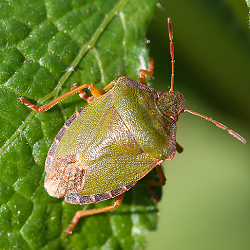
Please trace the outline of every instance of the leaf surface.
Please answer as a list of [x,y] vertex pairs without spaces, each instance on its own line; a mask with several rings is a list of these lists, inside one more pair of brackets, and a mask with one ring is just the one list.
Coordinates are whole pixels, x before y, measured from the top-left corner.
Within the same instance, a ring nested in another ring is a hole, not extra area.
[[156,229],[157,211],[151,198],[147,193],[144,182],[140,182],[130,192],[126,193],[122,206],[115,211],[84,218],[76,226],[72,235],[67,236],[64,232],[77,210],[101,207],[112,204],[113,200],[85,206],[71,205],[66,203],[61,199],[57,199],[49,196],[44,189],[44,164],[47,152],[55,136],[66,120],[78,109],[86,104],[76,95],[71,96],[48,111],[42,114],[32,111],[17,100],[21,96],[38,106],[42,105],[70,90],[73,84],[94,83],[100,90],[111,81],[125,75],[138,80],[137,74],[140,68],[147,68],[148,62],[148,54],[145,43],[145,36],[147,25],[152,15],[155,1],[151,0],[142,1],[114,0],[104,1],[100,0],[90,1],[71,0],[60,1],[56,0],[40,1],[7,1],[1,0],[0,25],[0,128],[0,169],[1,173],[0,182],[1,201],[0,220],[0,249],[143,249],[145,245],[145,231]]

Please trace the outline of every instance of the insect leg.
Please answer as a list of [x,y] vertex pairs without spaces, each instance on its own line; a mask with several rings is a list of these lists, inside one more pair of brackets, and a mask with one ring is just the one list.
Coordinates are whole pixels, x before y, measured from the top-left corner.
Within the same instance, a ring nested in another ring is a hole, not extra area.
[[[46,104],[38,108],[37,106],[29,102],[25,99],[21,97],[20,97],[19,101],[25,104],[30,108],[36,111],[41,113],[46,111],[62,100],[75,93],[80,91],[85,88],[87,88],[91,91],[92,97],[91,102],[94,98],[95,99],[102,95],[102,92],[98,90],[96,86],[94,84],[90,84],[86,83],[84,84],[76,87],[70,91],[57,98]],[[104,89],[112,83],[111,81],[111,83],[104,88]]]
[[183,151],[183,147],[179,144],[176,142],[176,149],[178,153],[182,153]]
[[158,203],[159,199],[155,194],[152,189],[152,186],[164,186],[166,183],[166,178],[162,168],[161,165],[157,165],[156,168],[159,179],[159,181],[147,181],[146,183],[148,191],[153,197]]
[[76,212],[76,213],[72,220],[72,221],[68,228],[65,232],[68,234],[71,234],[74,227],[77,223],[81,217],[87,216],[100,213],[109,211],[113,210],[117,208],[121,205],[124,195],[124,193],[116,197],[115,201],[113,205],[97,209],[88,210],[82,211],[83,210]]
[[154,65],[154,61],[153,58],[150,58],[150,62],[149,69],[147,70],[140,69],[138,74],[140,83],[144,85],[147,85],[146,78],[145,74],[146,75],[147,75],[151,77],[153,74]]
[[[89,98],[86,93],[81,90],[78,91],[79,93],[80,98],[82,98],[86,101],[88,102],[88,98]],[[78,86],[75,82],[72,87],[72,89],[79,87]]]
[[[79,96],[85,100],[89,103],[90,103],[95,99],[97,99],[93,97],[95,96],[92,96],[88,97],[86,93],[81,90],[79,90]],[[118,82],[114,80],[114,81],[111,82],[100,91],[99,92],[101,96],[105,91],[114,86],[114,85]],[[73,88],[77,88],[79,86],[75,83],[74,82]]]

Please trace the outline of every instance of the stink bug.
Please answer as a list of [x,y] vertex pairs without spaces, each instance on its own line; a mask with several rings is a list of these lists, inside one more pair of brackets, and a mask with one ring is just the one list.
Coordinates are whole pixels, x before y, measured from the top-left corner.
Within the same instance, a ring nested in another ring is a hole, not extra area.
[[[153,59],[148,70],[139,70],[139,82],[127,77],[121,77],[117,80],[113,81],[100,91],[92,84],[74,85],[74,89],[43,106],[39,108],[22,98],[19,100],[34,110],[42,113],[60,101],[72,94],[79,92],[81,97],[85,99],[89,104],[79,110],[68,119],[57,135],[48,153],[45,165],[46,176],[45,181],[45,188],[50,196],[57,197],[65,197],[66,202],[73,204],[87,204],[115,198],[114,205],[102,208],[77,212],[66,232],[71,233],[75,225],[81,217],[108,211],[115,209],[121,204],[125,193],[154,168],[156,168],[160,181],[147,181],[149,191],[153,194],[151,187],[153,185],[164,186],[166,179],[160,164],[165,160],[171,160],[174,156],[176,151],[181,152],[182,148],[176,141],[176,123],[180,113],[187,112],[208,120],[224,130],[245,144],[245,139],[219,122],[185,108],[186,102],[182,94],[173,90],[174,80],[174,53],[172,28],[170,19],[168,19],[172,71],[171,78],[171,87],[168,93],[157,92],[147,86],[145,75],[153,76]],[[93,95],[89,98],[81,89],[88,88]]]

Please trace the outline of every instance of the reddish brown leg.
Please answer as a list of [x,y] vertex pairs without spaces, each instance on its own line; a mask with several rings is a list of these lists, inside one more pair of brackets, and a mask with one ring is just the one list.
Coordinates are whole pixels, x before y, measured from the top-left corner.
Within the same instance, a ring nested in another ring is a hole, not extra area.
[[[89,103],[95,99],[99,97],[108,89],[113,86],[116,82],[117,81],[113,81],[110,83],[104,88],[100,91],[98,90],[94,84],[89,84],[87,83],[80,86],[77,86],[77,85],[70,91],[61,96],[46,104],[45,105],[38,108],[37,106],[29,102],[25,99],[21,97],[20,97],[19,101],[25,104],[30,108],[36,111],[41,113],[46,111],[62,100],[71,95],[76,93],[77,92],[83,93],[83,98],[89,102]],[[81,90],[85,88],[88,88],[90,91],[92,95],[90,98],[85,96],[83,91]]]
[[[95,99],[97,99],[93,97],[95,96],[92,96],[88,97],[86,93],[81,90],[77,91],[79,92],[79,96],[85,100],[89,103],[90,103]],[[114,81],[111,82],[105,87],[100,91],[99,90],[100,94],[102,94],[107,90],[112,87],[118,82],[114,80]],[[73,88],[78,88],[78,85],[75,83],[74,82]]]
[[154,65],[154,61],[151,57],[150,62],[149,69],[147,70],[140,69],[139,74],[138,73],[140,83],[146,85],[147,87],[146,76],[144,75],[147,75],[151,77],[153,74]]
[[[159,179],[159,181],[147,181],[146,183],[148,191],[153,197],[158,203],[159,199],[155,194],[152,189],[152,186],[164,186],[166,183],[166,178],[162,168],[161,165],[157,165],[156,168]],[[176,149],[178,153],[182,153],[183,151],[183,147],[179,145],[176,141]]]
[[[78,91],[79,93],[80,98],[82,98],[86,101],[88,102],[88,98],[89,98],[86,93],[81,90]],[[78,88],[78,86],[75,82],[72,87],[72,89]]]
[[183,151],[183,147],[179,144],[176,142],[176,149],[178,153],[182,153]]
[[76,213],[72,220],[72,221],[68,228],[65,232],[68,234],[71,234],[74,227],[77,223],[81,217],[87,216],[100,213],[109,211],[113,210],[117,208],[121,205],[124,195],[124,193],[116,197],[115,201],[113,205],[102,208],[89,210],[81,211],[83,210],[76,212]]
[[158,203],[159,199],[155,194],[152,189],[152,186],[164,186],[166,183],[166,178],[161,166],[162,165],[157,165],[156,168],[159,179],[159,181],[148,181],[146,182],[147,188],[149,192],[153,197]]

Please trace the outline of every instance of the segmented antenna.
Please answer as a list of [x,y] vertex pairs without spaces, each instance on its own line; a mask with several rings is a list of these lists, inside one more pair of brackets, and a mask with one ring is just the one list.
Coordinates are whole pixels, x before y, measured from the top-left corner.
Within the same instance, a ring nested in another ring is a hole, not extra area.
[[246,142],[246,140],[241,136],[232,130],[227,128],[226,126],[214,120],[213,119],[206,116],[200,114],[196,112],[192,111],[188,109],[184,109],[183,112],[187,112],[202,118],[208,121],[213,123],[214,124],[218,127],[224,130],[225,130],[231,135],[240,141],[245,144]]
[[173,91],[174,81],[174,66],[175,62],[174,57],[174,53],[173,38],[173,34],[171,20],[172,19],[168,18],[168,27],[169,33],[170,47],[171,63],[171,69],[172,67],[171,76],[171,87],[169,91],[171,92]]
[[[181,112],[187,112],[202,118],[214,124],[218,127],[224,130],[225,130],[231,135],[240,141],[245,144],[246,142],[246,140],[241,136],[232,130],[227,128],[226,126],[214,120],[213,119],[195,112],[188,109],[185,109]],[[174,91],[173,90],[174,80],[174,63],[175,65],[174,55],[173,36],[173,34],[171,20],[172,19],[168,18],[168,24],[169,34],[170,46],[171,64],[172,68],[171,77],[171,87],[169,91],[170,92]]]

